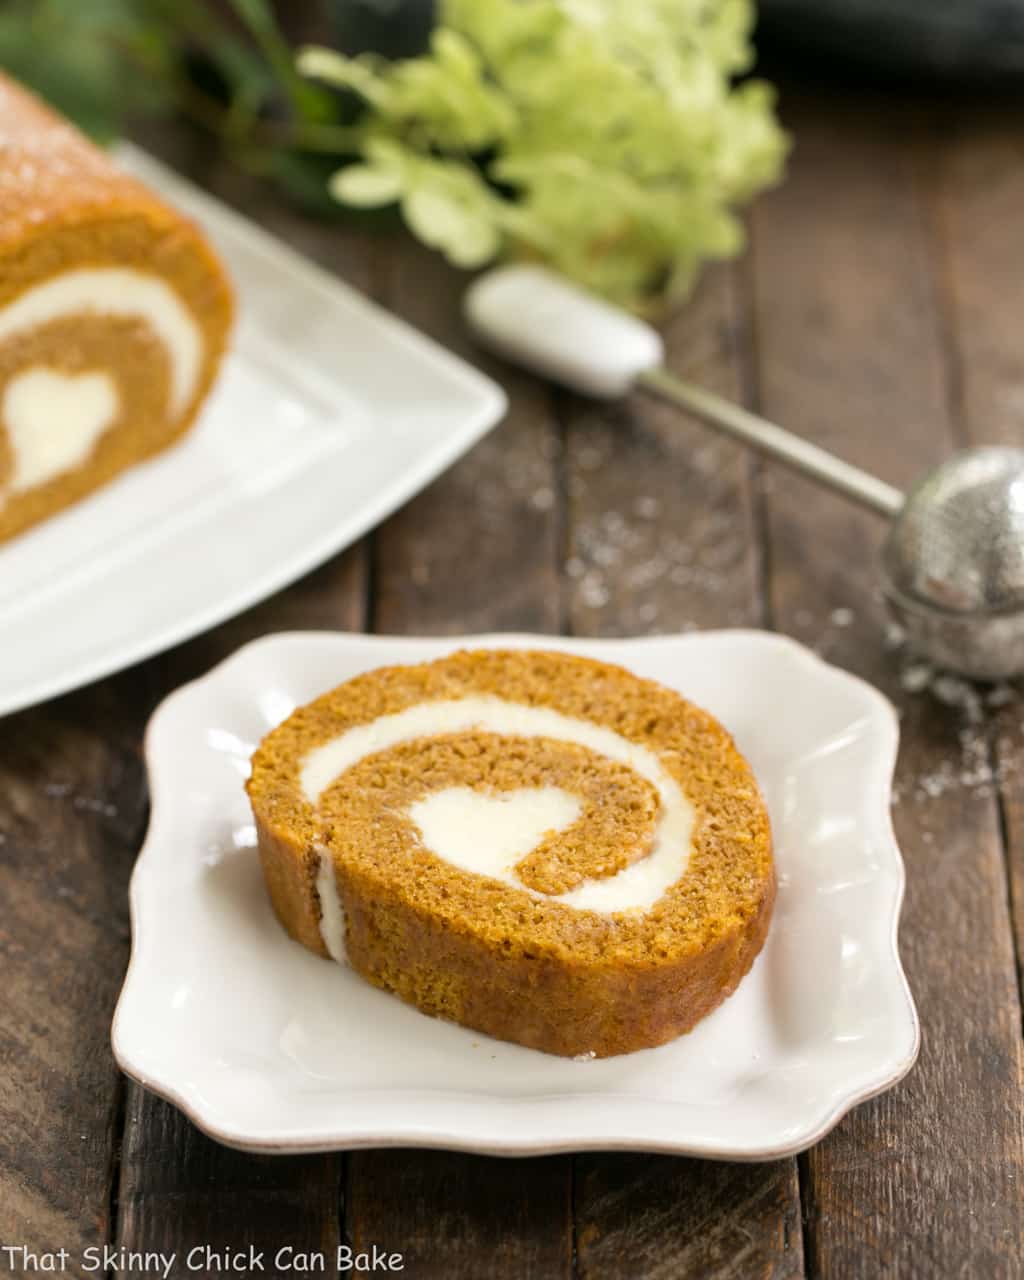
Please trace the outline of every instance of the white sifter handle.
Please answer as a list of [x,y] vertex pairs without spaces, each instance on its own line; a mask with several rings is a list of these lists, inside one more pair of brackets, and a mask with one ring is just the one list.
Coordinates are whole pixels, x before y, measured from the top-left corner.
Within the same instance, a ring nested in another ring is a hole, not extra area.
[[482,275],[468,288],[463,305],[468,325],[481,342],[510,360],[587,396],[616,399],[638,386],[681,407],[723,433],[752,447],[890,519],[902,509],[905,496],[897,489],[811,443],[709,391],[680,380],[663,367],[663,343],[655,330],[635,317],[583,291],[552,272],[536,266],[506,266]]
[[575,287],[550,271],[534,266],[506,266],[485,273],[468,288],[464,300],[464,313],[471,329],[482,343],[514,362],[581,393],[598,398],[617,398],[628,394],[641,372],[662,365],[665,351],[659,334],[640,320]]

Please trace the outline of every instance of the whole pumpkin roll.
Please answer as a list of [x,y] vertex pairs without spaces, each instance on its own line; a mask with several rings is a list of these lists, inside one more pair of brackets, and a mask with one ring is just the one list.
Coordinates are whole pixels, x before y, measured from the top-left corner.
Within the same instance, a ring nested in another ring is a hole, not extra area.
[[764,943],[774,901],[775,882],[768,815],[751,769],[719,722],[668,688],[595,660],[537,650],[475,650],[414,666],[384,668],[359,676],[292,713],[256,750],[248,783],[265,879],[277,915],[290,934],[309,949],[351,965],[362,976],[429,1013],[509,1041],[559,1055],[609,1056],[660,1044],[689,1030],[734,991]]
[[223,267],[197,227],[118,169],[100,149],[22,88],[0,75],[0,541],[11,537],[99,488],[126,468],[163,450],[187,431],[215,377],[226,346],[232,317],[232,292]]

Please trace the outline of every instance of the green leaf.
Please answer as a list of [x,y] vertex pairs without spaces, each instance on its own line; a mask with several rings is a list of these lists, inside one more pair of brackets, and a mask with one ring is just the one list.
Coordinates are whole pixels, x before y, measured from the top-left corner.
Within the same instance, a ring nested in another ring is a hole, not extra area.
[[375,70],[374,59],[367,55],[357,58],[349,58],[332,50],[316,46],[308,46],[299,51],[296,64],[301,74],[335,87],[353,90],[381,111],[387,110],[392,95],[384,77]]
[[315,87],[305,82],[296,70],[292,51],[280,32],[269,0],[230,0],[232,7],[248,28],[289,99],[293,111],[298,118],[322,122],[333,118],[333,103]]
[[340,201],[360,207],[373,207],[395,202],[402,195],[402,178],[399,172],[355,163],[339,171],[332,178],[330,184],[331,194]]
[[500,244],[500,233],[481,211],[473,209],[442,190],[425,186],[411,191],[403,201],[403,213],[410,228],[424,243],[442,250],[451,262],[458,266],[469,268],[482,266],[494,256]]

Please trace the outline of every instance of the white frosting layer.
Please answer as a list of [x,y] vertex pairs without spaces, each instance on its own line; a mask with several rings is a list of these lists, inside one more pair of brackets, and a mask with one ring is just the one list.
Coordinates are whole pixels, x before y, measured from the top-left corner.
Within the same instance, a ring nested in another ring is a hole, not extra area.
[[653,785],[662,805],[648,856],[606,878],[587,880],[569,892],[549,898],[565,905],[607,913],[650,908],[683,873],[688,863],[694,812],[675,779],[664,768],[655,753],[604,726],[564,715],[549,708],[527,706],[492,697],[472,697],[423,703],[350,730],[308,753],[300,773],[300,786],[308,802],[315,807],[325,788],[362,759],[407,741],[443,734],[482,731],[517,737],[540,737],[578,744],[628,766]]
[[334,862],[328,850],[321,847],[318,851],[319,861],[316,885],[321,907],[320,932],[329,955],[340,964],[347,964],[346,929],[346,919],[338,890]]
[[480,793],[468,787],[454,787],[434,792],[414,804],[409,812],[427,847],[450,863],[470,872],[495,878],[522,888],[514,870],[515,864],[534,849],[548,833],[565,829],[577,820],[583,807],[579,798],[557,787],[547,786],[490,794]]
[[0,310],[0,343],[18,334],[59,319],[87,312],[142,318],[166,347],[171,367],[171,412],[176,415],[184,410],[194,393],[201,366],[202,340],[199,328],[189,311],[171,287],[158,276],[131,269],[110,267],[72,269],[29,289]]
[[100,372],[68,376],[40,367],[32,367],[18,374],[8,382],[0,409],[0,417],[6,425],[15,465],[8,487],[14,493],[42,484],[64,471],[80,465],[91,453],[98,438],[116,418],[119,406],[118,390],[108,374]]

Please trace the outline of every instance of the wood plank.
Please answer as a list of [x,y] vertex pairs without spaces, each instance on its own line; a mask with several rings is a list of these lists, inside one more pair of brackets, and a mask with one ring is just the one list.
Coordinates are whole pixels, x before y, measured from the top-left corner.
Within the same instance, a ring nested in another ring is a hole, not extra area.
[[[945,681],[913,694],[904,658],[885,650],[875,559],[884,527],[803,480],[773,472],[769,502],[772,606],[779,625],[884,689],[901,706],[903,735],[894,818],[909,873],[900,944],[925,1030],[920,1062],[903,1086],[855,1110],[804,1162],[807,1270],[824,1275],[1012,1275],[1024,1267],[1019,1020],[997,808],[991,786],[970,773],[979,735],[966,699]],[[760,204],[753,224],[760,390],[766,413],[902,486],[949,450],[955,439],[935,259],[929,252],[929,220],[918,181],[919,112],[860,94],[857,101],[789,94],[785,106],[798,142],[788,183]]]
[[131,673],[4,720],[0,726],[0,937],[4,993],[0,1005],[0,1241],[42,1251],[65,1247],[75,1255],[107,1242],[120,1082],[108,1050],[109,1025],[128,955],[127,878],[146,818],[141,764],[137,749],[138,719],[153,699],[144,677]]
[[937,117],[925,140],[925,172],[941,257],[939,263],[948,314],[948,327],[960,393],[958,405],[966,434],[973,442],[1024,445],[1024,348],[1013,339],[1024,310],[1024,277],[1014,233],[1024,207],[1024,113],[1017,103],[962,105],[954,115],[948,110]]
[[[208,1246],[217,1257],[227,1250],[255,1250],[271,1274],[278,1249],[323,1256],[326,1275],[338,1274],[337,1249],[341,1239],[344,1161],[341,1156],[257,1157],[222,1147],[203,1136],[173,1107],[129,1083],[118,1194],[117,1248],[177,1252],[183,1261],[191,1248]],[[275,630],[327,628],[362,631],[366,618],[369,553],[365,542],[245,614],[153,661],[162,690],[169,690],[207,670],[244,642]],[[208,174],[210,188],[292,244],[366,290],[373,288],[374,247],[364,236],[327,225],[317,225],[286,207],[269,191],[234,173]],[[202,1273],[217,1274],[217,1265],[210,1262]]]
[[354,1251],[370,1251],[374,1244],[389,1252],[402,1252],[405,1273],[422,1280],[476,1280],[483,1275],[514,1280],[555,1280],[572,1275],[571,1187],[568,1160],[552,1157],[509,1161],[444,1152],[412,1151],[355,1152],[350,1158],[350,1184],[347,1219],[349,1242]]
[[117,1250],[177,1254],[177,1274],[246,1274],[260,1269],[250,1261],[225,1268],[210,1259],[229,1256],[258,1257],[271,1276],[287,1268],[274,1266],[282,1250],[291,1250],[289,1257],[318,1255],[325,1260],[319,1275],[338,1276],[337,1251],[341,1242],[342,1156],[254,1156],[219,1145],[198,1131],[179,1111],[133,1084],[129,1086],[118,1209]]
[[[527,379],[500,371],[511,400],[509,416],[490,437],[380,530],[376,541],[374,625],[377,631],[416,634],[504,629],[559,630],[557,431],[546,391]],[[474,1280],[484,1273],[496,1280],[555,1280],[572,1272],[571,1163],[567,1158],[504,1161],[420,1150],[354,1151],[349,1158],[347,1236],[355,1248],[375,1243],[405,1255],[407,1271],[416,1276]],[[436,259],[407,242],[391,246],[392,274],[386,297],[391,307],[492,373],[496,366],[467,348],[457,310],[464,282]]]
[[544,385],[492,360],[470,344],[458,311],[465,278],[452,272],[441,259],[403,240],[389,242],[384,292],[390,308],[458,354],[498,378],[509,394],[509,411],[504,421],[457,465],[401,510],[380,530],[376,542],[375,631],[458,634],[494,630],[558,631],[560,620],[558,546],[560,532],[558,498],[560,440],[554,425],[550,391]]
[[[959,401],[965,438],[971,444],[999,443],[1024,447],[1024,349],[1018,339],[1020,319],[1024,312],[1024,276],[1014,230],[1024,215],[1024,120],[1019,106],[980,104],[961,111],[955,125],[946,122],[930,145],[927,168],[944,257],[951,347],[957,363]],[[1011,907],[1014,920],[1019,982],[1024,983],[1024,736],[1018,684],[989,691],[986,702],[993,721],[994,769],[1001,793],[1007,833]]]
[[[567,622],[572,633],[589,635],[638,634],[756,624],[763,617],[756,501],[751,485],[753,461],[743,450],[686,418],[681,412],[639,394],[619,404],[605,405],[566,398],[569,545]],[[728,396],[743,399],[747,338],[738,290],[739,269],[707,270],[695,296],[664,326],[668,365],[679,373]]]
[[679,1280],[683,1277],[704,1278],[796,1277],[804,1274],[796,1164],[792,1159],[766,1164],[735,1164],[640,1155],[582,1157],[577,1177],[578,1253],[580,1280],[635,1276],[650,1280]]
[[[568,621],[578,634],[637,634],[760,623],[763,616],[757,501],[751,483],[754,465],[749,456],[671,409],[638,396],[620,407],[567,404],[567,463],[570,491]],[[797,1276],[803,1274],[796,1161],[751,1166],[653,1156],[585,1155],[577,1159],[576,1197],[578,1267],[582,1277],[656,1277]],[[707,271],[697,294],[665,329],[670,367],[733,398],[743,398],[747,338],[736,269]]]

